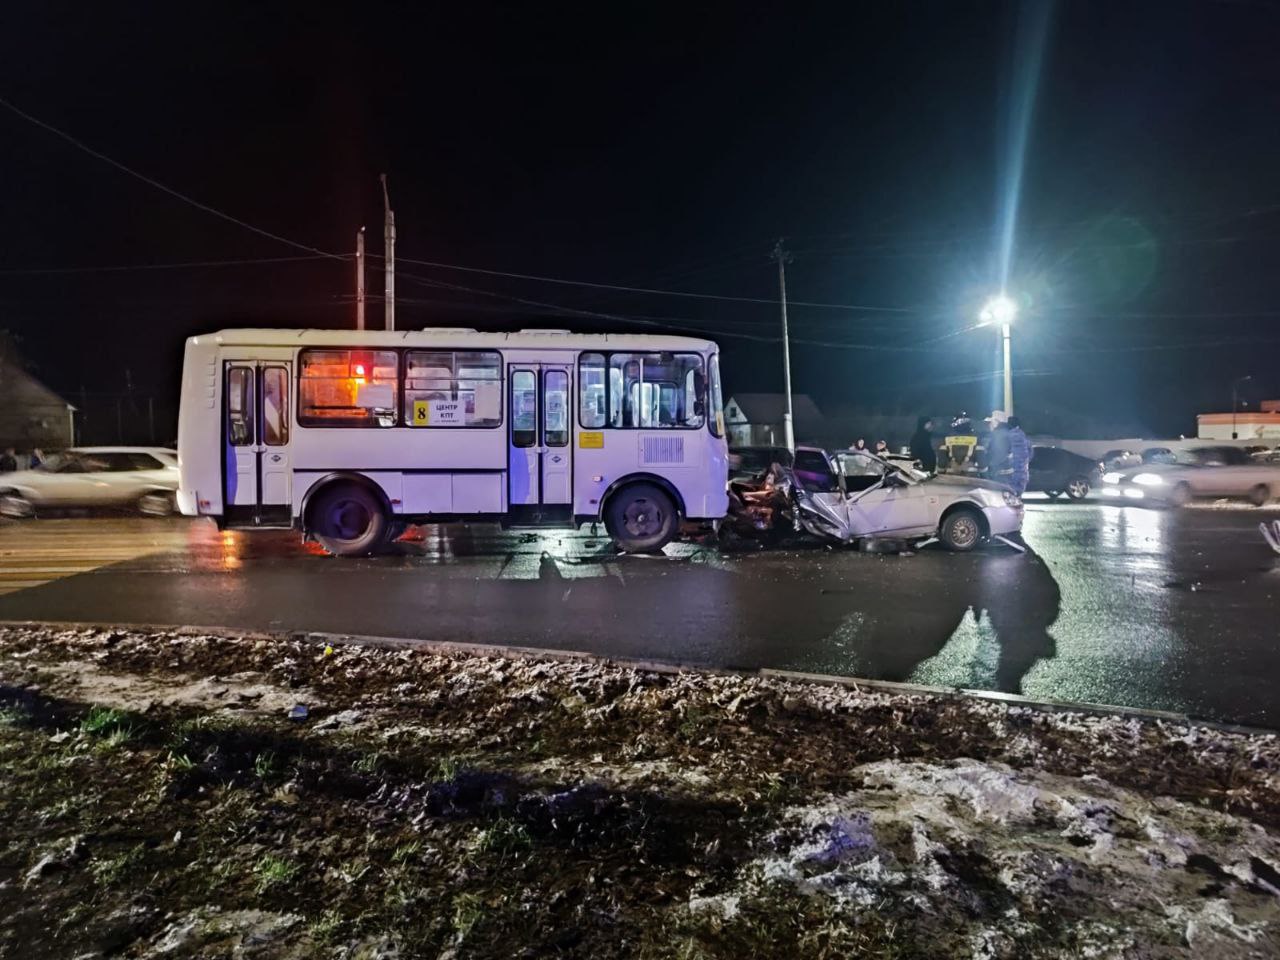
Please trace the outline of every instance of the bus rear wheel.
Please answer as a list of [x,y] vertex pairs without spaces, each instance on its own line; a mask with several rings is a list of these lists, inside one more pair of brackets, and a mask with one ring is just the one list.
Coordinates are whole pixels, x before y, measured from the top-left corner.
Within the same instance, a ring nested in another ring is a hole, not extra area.
[[666,492],[653,484],[632,484],[617,492],[608,500],[605,510],[605,523],[610,536],[619,549],[628,553],[646,553],[660,551],[676,535],[679,519],[675,504]]
[[367,555],[383,544],[388,524],[387,517],[379,500],[368,490],[353,484],[342,484],[320,492],[310,511],[310,528],[319,543],[331,554],[344,557]]

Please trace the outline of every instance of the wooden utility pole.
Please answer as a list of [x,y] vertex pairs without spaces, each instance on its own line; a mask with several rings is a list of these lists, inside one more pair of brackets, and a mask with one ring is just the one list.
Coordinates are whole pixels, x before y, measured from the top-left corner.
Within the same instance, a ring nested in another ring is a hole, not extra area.
[[365,288],[365,229],[362,225],[357,235],[356,262],[356,330],[365,330],[365,305],[366,301]]
[[793,423],[792,397],[786,288],[785,265],[792,261],[792,256],[784,250],[781,238],[775,245],[770,258],[777,261],[780,291],[781,319],[784,372],[784,438],[787,449],[794,452],[795,446]]
[[394,214],[390,207],[386,174],[380,176],[384,199],[384,254],[385,298],[384,302],[385,314],[385,325],[387,330],[395,330],[395,313],[394,252],[396,236]]

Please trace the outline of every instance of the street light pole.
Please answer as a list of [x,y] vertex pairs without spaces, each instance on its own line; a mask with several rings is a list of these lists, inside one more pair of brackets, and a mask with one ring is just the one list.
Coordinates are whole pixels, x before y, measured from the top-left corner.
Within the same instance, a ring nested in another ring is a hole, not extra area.
[[385,330],[395,330],[395,246],[396,234],[394,213],[390,207],[386,174],[381,174],[381,182],[384,200],[384,306]]
[[775,245],[771,257],[777,262],[779,279],[784,372],[784,432],[785,444],[788,450],[794,452],[795,446],[793,423],[792,397],[786,289],[785,264],[792,261],[791,255],[784,251],[781,238]]
[[1238,439],[1237,421],[1238,403],[1238,386],[1253,379],[1251,375],[1247,375],[1236,379],[1232,383],[1232,439]]
[[979,316],[979,326],[1000,324],[1003,359],[1003,392],[1004,396],[1003,409],[1007,415],[1013,415],[1013,401],[1011,359],[1011,325],[1017,313],[1017,304],[1002,292],[985,304]]
[[358,232],[357,237],[356,268],[356,330],[365,330],[365,314],[366,304],[365,281],[365,229],[363,225]]
[[1002,325],[1004,409],[1008,416],[1013,416],[1013,400],[1011,362],[1011,324],[1005,321]]

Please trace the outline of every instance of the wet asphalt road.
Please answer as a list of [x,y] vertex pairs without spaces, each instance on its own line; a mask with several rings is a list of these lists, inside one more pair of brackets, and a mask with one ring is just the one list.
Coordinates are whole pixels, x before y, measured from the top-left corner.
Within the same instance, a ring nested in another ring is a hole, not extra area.
[[531,646],[742,668],[767,667],[1019,692],[1032,697],[1167,709],[1222,720],[1280,728],[1280,562],[1257,533],[1258,520],[1280,516],[1277,509],[1192,509],[1179,512],[1031,500],[1024,535],[1033,551],[1024,557],[1002,547],[960,556],[929,548],[906,557],[821,549],[728,552],[680,544],[662,558],[616,557],[602,538],[580,535],[503,533],[488,527],[426,529],[420,542],[398,543],[392,555],[354,561],[329,559],[288,533],[221,534],[206,522],[73,518],[0,526],[0,618],[160,623],[280,630],[309,630]]

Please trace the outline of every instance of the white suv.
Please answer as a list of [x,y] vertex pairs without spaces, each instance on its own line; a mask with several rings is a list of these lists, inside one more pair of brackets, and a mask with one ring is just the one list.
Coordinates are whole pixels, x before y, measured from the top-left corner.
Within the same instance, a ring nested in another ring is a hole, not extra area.
[[165,448],[139,447],[80,447],[55,454],[37,468],[0,474],[0,515],[15,518],[33,517],[38,511],[68,508],[127,508],[148,516],[166,516],[174,512],[179,475],[176,451]]

